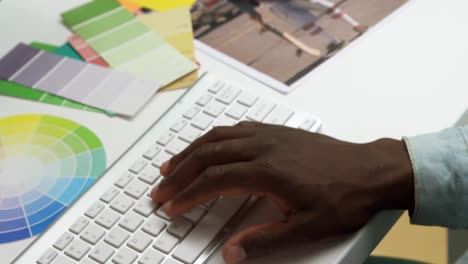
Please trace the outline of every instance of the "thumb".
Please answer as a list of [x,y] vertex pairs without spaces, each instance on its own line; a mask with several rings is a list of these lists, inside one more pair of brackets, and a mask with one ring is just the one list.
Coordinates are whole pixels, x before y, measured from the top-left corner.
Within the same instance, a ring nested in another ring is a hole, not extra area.
[[224,259],[227,264],[236,264],[249,258],[259,257],[270,254],[277,248],[286,244],[299,241],[307,231],[305,229],[310,218],[305,215],[298,215],[293,217],[292,217],[286,222],[281,222],[258,225],[246,229],[231,237],[225,244],[223,248],[223,255]]

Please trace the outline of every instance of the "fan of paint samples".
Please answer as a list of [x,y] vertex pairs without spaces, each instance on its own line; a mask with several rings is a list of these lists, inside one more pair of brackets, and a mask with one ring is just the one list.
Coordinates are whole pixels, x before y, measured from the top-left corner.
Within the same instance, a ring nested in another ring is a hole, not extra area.
[[136,77],[130,74],[113,70],[39,50],[23,44],[19,44],[0,60],[0,78],[9,81],[56,95],[91,106],[124,115],[131,116],[135,115],[161,86],[155,81]]
[[101,142],[97,136],[87,128],[67,119],[46,115],[19,115],[0,119],[0,243],[11,242],[35,236],[41,233],[91,185],[104,171],[106,167],[106,155]]

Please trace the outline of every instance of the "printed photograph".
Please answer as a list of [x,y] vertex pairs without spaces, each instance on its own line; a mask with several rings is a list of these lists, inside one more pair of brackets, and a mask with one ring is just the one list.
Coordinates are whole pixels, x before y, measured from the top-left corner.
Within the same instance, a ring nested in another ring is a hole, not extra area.
[[361,36],[387,16],[406,3],[409,0],[268,0],[264,1],[250,0],[198,0],[191,9],[195,37],[200,41],[248,66],[277,80],[287,85],[292,84],[344,48],[353,41]]

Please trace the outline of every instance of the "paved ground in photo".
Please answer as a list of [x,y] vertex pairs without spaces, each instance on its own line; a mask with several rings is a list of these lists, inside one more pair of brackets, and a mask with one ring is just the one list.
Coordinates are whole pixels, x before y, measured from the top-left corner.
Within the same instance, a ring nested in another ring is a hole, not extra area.
[[[320,64],[324,59],[307,55],[297,56],[297,48],[278,36],[268,31],[261,34],[259,24],[249,19],[248,15],[242,14],[215,28],[209,28],[209,33],[202,35],[199,39],[213,47],[279,80],[287,83],[295,80],[302,75],[302,72],[307,72]],[[340,7],[363,25],[373,26],[402,5],[408,0],[345,0]],[[292,28],[289,24],[285,23],[272,14],[265,8],[257,8],[267,23],[282,31],[292,33],[297,38],[311,47],[319,49],[326,55],[327,40],[319,36],[312,36],[299,29]],[[355,39],[358,35],[347,22],[341,19],[334,19],[329,15],[317,14],[320,18],[318,22],[325,30],[338,39],[348,41]],[[197,37],[206,30],[207,26],[194,32]]]

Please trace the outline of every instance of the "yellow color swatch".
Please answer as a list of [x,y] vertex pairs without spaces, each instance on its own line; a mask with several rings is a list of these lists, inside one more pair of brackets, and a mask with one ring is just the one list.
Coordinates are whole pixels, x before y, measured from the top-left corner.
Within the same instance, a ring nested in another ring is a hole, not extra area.
[[181,7],[187,7],[192,5],[195,1],[196,0],[129,0],[141,6],[145,7],[159,11],[164,11]]
[[[191,20],[190,11],[188,7],[184,7],[161,12],[153,12],[149,14],[138,16],[141,22],[145,24],[148,28],[162,36],[165,40],[186,57],[195,62],[195,50],[193,40],[193,32]],[[169,90],[188,87],[192,85],[198,78],[198,74],[196,71],[165,87],[163,90]]]

